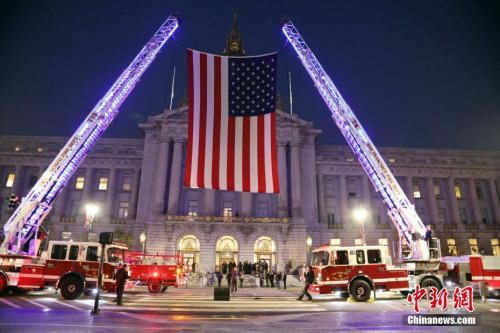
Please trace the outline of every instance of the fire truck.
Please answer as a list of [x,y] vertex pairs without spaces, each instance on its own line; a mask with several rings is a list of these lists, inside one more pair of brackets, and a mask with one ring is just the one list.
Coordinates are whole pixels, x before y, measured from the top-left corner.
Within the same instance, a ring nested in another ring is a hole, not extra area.
[[[179,26],[179,14],[175,13],[170,15],[155,34],[146,44],[135,58],[123,72],[104,96],[96,105],[78,128],[7,221],[0,236],[0,293],[5,293],[9,291],[24,292],[32,288],[41,288],[52,285],[60,289],[64,298],[76,298],[96,284],[98,263],[97,259],[101,245],[97,243],[55,242],[50,243],[46,258],[38,255],[41,241],[39,229],[45,217],[50,211],[55,198],[66,185],[96,142],[117,115],[121,106],[167,41]],[[106,247],[104,270],[104,288],[112,290],[111,277],[119,258],[123,258],[127,247],[113,244]]]
[[179,251],[177,255],[147,254],[136,252],[129,252],[126,260],[129,264],[130,268],[130,280],[135,282],[138,285],[147,285],[149,292],[154,293],[165,292],[169,286],[178,287],[181,283],[181,277],[183,257],[182,253]]
[[[88,242],[50,241],[47,252],[43,252],[40,257],[27,258],[23,256],[0,256],[0,295],[4,295],[10,290],[16,293],[25,293],[32,289],[40,290],[47,288],[56,288],[65,299],[75,299],[80,297],[82,293],[91,294],[97,285],[100,256],[102,245],[98,243]],[[115,291],[115,286],[113,279],[113,274],[119,262],[125,258],[127,249],[124,245],[114,244],[106,245],[102,271],[103,277],[102,290],[107,291]],[[126,288],[131,289],[133,284],[127,283]]]

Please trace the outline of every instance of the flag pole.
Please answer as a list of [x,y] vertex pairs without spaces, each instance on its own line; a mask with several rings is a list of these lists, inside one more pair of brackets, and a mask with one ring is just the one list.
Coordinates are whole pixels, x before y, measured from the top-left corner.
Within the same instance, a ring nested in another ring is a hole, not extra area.
[[289,72],[289,87],[290,103],[290,109],[292,115],[293,113],[293,105],[292,94],[291,77],[291,72]]
[[174,87],[175,79],[176,67],[174,67],[173,76],[172,85],[171,94],[170,105],[169,109],[172,110],[172,103],[174,95]]

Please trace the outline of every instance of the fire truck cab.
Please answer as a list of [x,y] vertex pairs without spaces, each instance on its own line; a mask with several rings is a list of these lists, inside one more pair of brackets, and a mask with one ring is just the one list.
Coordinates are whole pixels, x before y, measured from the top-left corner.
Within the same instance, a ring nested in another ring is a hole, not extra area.
[[[43,252],[40,258],[24,259],[22,263],[17,260],[10,260],[9,256],[4,257],[0,266],[0,294],[10,291],[28,291],[32,289],[42,289],[50,287],[60,290],[62,296],[66,299],[76,299],[83,293],[89,294],[97,287],[99,264],[102,244],[88,242],[50,241],[47,252]],[[102,290],[107,291],[114,291],[113,273],[119,262],[125,260],[127,247],[119,244],[106,245],[102,274],[103,278]]]
[[328,294],[333,292],[346,293],[355,301],[367,301],[371,295],[371,291],[398,291],[405,293],[413,289],[416,282],[420,285],[442,287],[442,283],[437,276],[429,274],[417,278],[410,276],[407,268],[394,266],[387,246],[336,246],[327,245],[316,248],[313,252],[312,265],[315,276],[315,283],[310,286],[311,291],[323,294]]

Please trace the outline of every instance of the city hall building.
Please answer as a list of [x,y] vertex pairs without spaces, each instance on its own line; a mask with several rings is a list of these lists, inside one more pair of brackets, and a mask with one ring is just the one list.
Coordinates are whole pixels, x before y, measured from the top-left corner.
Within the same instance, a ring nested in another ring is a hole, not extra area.
[[[183,252],[185,265],[201,271],[218,270],[224,262],[265,262],[281,271],[290,260],[294,267],[305,262],[308,254],[315,246],[327,244],[353,245],[362,243],[361,223],[364,227],[367,245],[387,244],[391,252],[397,248],[398,235],[384,204],[349,147],[333,145],[316,145],[321,133],[314,125],[286,112],[283,103],[277,103],[276,120],[277,151],[280,194],[260,194],[184,187],[188,133],[188,106],[186,100],[181,100],[177,109],[167,110],[138,125],[143,134],[143,139],[100,138],[65,188],[60,192],[43,224],[51,239],[84,239],[89,231],[91,239],[102,231],[126,231],[135,237],[134,250],[172,254],[179,250]],[[500,255],[500,152],[391,148],[377,147],[424,223],[432,224],[441,243],[443,255],[463,255],[481,253]],[[0,225],[4,224],[12,213],[8,206],[11,194],[26,195],[69,139],[57,137],[0,136]],[[224,54],[243,54],[242,44],[236,26],[228,38]],[[86,206],[93,202],[98,208],[89,230],[85,229]],[[370,213],[362,222],[353,219],[353,210],[365,208]]]

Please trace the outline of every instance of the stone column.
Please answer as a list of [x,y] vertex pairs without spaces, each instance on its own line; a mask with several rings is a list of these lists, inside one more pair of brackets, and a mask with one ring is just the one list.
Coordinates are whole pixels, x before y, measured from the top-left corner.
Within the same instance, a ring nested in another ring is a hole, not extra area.
[[500,209],[499,198],[494,179],[491,178],[488,180],[489,184],[491,198],[494,214],[495,219],[497,224],[500,223]]
[[[240,198],[240,205],[241,211],[239,212],[240,216],[243,216],[248,217],[252,216],[252,202],[253,198],[252,193],[248,192],[242,192]],[[236,212],[233,211],[233,217]]]
[[[427,179],[426,177],[427,187],[427,193],[428,201],[427,199],[429,210],[428,215],[429,221],[427,222],[436,223],[437,223],[439,219],[437,204],[435,195],[434,190],[434,182],[432,177],[428,177]],[[426,223],[424,222],[424,224],[428,224]]]
[[174,147],[172,164],[171,173],[169,194],[168,207],[168,213],[173,214],[173,215],[178,214],[178,210],[181,179],[181,162],[182,157],[183,143],[184,139],[180,138],[174,138]]
[[409,200],[411,204],[415,205],[415,199],[413,193],[413,183],[411,175],[406,177],[406,181],[407,195]]
[[135,218],[137,214],[138,195],[139,191],[140,182],[141,170],[134,170],[133,179],[133,185],[130,199],[129,204],[129,210],[128,214],[129,218]]
[[459,223],[460,221],[460,216],[459,212],[458,201],[455,193],[454,184],[454,179],[450,177],[448,180],[449,191],[451,214],[451,222],[453,223],[457,223],[458,228],[462,227],[463,229],[463,224]]
[[291,183],[292,189],[291,193],[292,197],[292,217],[302,217],[301,200],[301,185],[300,178],[301,180],[300,173],[300,160],[299,143],[293,143],[291,149]]
[[203,189],[203,207],[202,212],[198,212],[202,215],[207,216],[215,216],[216,212],[216,191],[212,189]]
[[287,166],[286,147],[286,143],[278,143],[278,163],[279,181],[280,191],[278,195],[278,217],[288,217],[288,195],[287,172]]
[[21,198],[23,195],[24,186],[23,182],[25,173],[24,167],[21,165],[17,166],[16,165],[16,169],[12,189],[12,193],[16,194],[17,195]]
[[370,186],[371,186],[368,176],[362,175],[361,178],[362,182],[363,194],[363,206],[364,204],[366,210],[370,212],[371,210],[371,205]]
[[116,184],[117,170],[113,167],[110,171],[108,179],[107,190],[106,201],[105,199],[104,210],[102,216],[105,218],[110,217],[108,218],[113,218],[114,213],[113,209],[115,205],[116,191]]
[[93,195],[93,186],[94,168],[88,166],[86,170],[84,181],[84,185],[82,197],[82,204],[85,204],[84,205],[92,199]]
[[478,204],[478,200],[476,190],[475,182],[473,178],[469,178],[468,181],[469,192],[472,211],[471,210],[471,215],[472,223],[477,223],[481,222],[482,219],[480,209]]
[[319,203],[319,212],[318,217],[319,215],[319,221],[317,221],[321,224],[322,223],[328,224],[327,217],[324,189],[324,176],[321,172],[318,172],[318,193],[319,199],[318,197]]
[[167,179],[169,152],[170,147],[169,138],[163,136],[160,140],[159,151],[156,166],[154,183],[153,198],[153,213],[160,214],[164,214],[165,203],[165,199]]
[[347,200],[347,193],[346,176],[344,175],[339,175],[339,196],[341,208],[341,212],[340,217],[341,217],[341,221],[344,225],[344,229],[345,228],[347,224],[351,222],[350,213],[349,215]]

